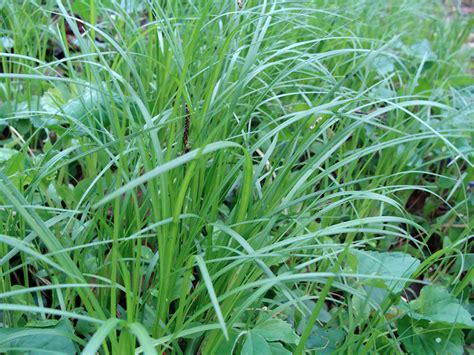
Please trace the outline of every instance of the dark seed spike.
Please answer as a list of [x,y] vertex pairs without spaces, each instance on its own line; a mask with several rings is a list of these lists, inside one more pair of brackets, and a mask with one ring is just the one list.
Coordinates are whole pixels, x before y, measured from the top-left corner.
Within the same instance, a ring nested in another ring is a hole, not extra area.
[[184,153],[186,153],[190,151],[189,140],[190,119],[190,113],[189,108],[187,104],[185,104],[185,117],[184,126],[183,139]]

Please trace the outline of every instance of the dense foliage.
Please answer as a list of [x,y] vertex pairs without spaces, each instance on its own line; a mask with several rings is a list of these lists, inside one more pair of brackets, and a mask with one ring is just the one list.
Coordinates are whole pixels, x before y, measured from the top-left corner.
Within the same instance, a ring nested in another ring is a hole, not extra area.
[[149,354],[333,354],[463,354],[474,341],[470,299],[473,283],[472,233],[474,222],[474,84],[468,39],[473,22],[458,7],[427,0],[331,0],[169,1],[95,0],[0,1],[0,352],[22,353]]

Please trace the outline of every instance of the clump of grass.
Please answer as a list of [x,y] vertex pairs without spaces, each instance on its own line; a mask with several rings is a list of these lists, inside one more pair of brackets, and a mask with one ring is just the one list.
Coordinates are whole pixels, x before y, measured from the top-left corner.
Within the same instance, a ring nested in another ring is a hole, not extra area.
[[[472,232],[473,130],[472,80],[466,66],[469,53],[463,46],[471,28],[465,17],[446,19],[443,6],[426,1],[319,1],[315,2],[255,1],[124,2],[91,0],[70,2],[30,1],[0,4],[1,27],[0,139],[0,226],[0,351],[41,349],[65,353],[244,353],[392,353],[442,351],[459,353],[472,337],[472,321],[466,309],[472,284]],[[442,313],[447,306],[454,314]]]

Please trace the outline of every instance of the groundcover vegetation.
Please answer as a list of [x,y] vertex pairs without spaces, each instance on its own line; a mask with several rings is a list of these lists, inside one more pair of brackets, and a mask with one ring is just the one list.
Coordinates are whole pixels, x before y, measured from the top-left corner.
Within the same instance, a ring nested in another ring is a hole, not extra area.
[[471,354],[474,337],[469,299],[473,283],[472,234],[474,206],[474,85],[468,40],[472,24],[458,3],[448,6],[440,1],[330,1],[90,0],[60,1],[20,0],[0,3],[0,352],[38,354],[303,354]]

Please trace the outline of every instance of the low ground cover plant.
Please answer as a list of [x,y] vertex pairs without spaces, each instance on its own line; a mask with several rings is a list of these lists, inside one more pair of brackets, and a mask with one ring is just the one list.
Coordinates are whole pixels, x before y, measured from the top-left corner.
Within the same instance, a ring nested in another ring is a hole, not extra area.
[[471,353],[474,334],[470,300],[473,281],[472,239],[474,204],[474,85],[469,38],[473,23],[462,2],[414,1],[284,1],[233,1],[0,0],[0,352],[18,353],[105,354],[456,354]]

